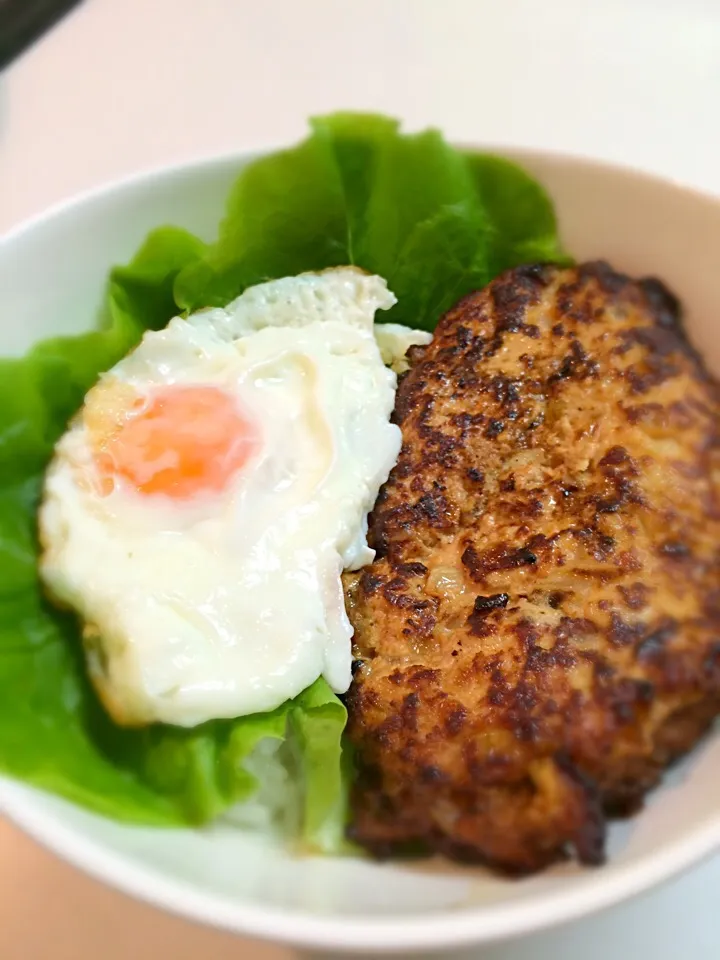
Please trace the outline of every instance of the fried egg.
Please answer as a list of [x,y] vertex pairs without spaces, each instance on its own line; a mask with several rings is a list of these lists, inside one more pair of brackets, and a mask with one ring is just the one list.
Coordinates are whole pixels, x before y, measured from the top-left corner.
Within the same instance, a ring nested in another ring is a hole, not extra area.
[[[374,559],[366,541],[367,515],[398,454],[402,436],[391,420],[397,376],[384,362],[374,332],[374,313],[396,302],[383,280],[348,267],[269,282],[249,289],[226,308],[205,310],[152,332],[88,392],[84,406],[58,444],[47,474],[40,516],[41,575],[52,597],[80,614],[90,675],[112,719],[127,726],[160,721],[184,726],[271,710],[324,676],[334,692],[345,692],[351,680],[351,629],[344,607],[340,574]],[[410,342],[422,342],[426,335],[396,337],[384,344],[385,359],[392,364]]]

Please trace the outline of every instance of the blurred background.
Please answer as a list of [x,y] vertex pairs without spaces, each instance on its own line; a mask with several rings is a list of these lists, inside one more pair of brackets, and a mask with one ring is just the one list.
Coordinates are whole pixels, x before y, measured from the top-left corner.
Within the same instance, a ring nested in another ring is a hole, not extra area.
[[[279,143],[302,136],[306,116],[338,108],[376,109],[402,117],[409,128],[438,124],[454,140],[558,149],[638,166],[720,194],[720,0],[440,0],[257,0],[84,0],[69,15],[0,74],[0,233],[78,192],[142,170],[210,155]],[[292,960],[292,950],[251,944],[184,924],[112,893],[62,865],[0,821],[0,957],[4,960],[148,960],[172,955],[173,960],[247,958],[251,960]],[[606,957],[669,960],[685,954],[699,960],[717,957],[716,891],[720,888],[720,859],[636,903],[533,940],[464,955],[486,960],[602,960]]]
[[300,137],[307,115],[340,107],[378,109],[403,117],[410,127],[439,124],[452,138],[563,149],[630,163],[720,191],[720,127],[717,107],[720,90],[720,4],[715,0],[464,0],[301,0],[84,0],[73,13],[0,76],[0,230],[77,191],[144,168]]

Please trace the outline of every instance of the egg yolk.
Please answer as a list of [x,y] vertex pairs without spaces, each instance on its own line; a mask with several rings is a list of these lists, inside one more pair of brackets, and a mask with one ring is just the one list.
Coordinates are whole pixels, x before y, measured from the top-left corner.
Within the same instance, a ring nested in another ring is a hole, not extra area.
[[217,387],[173,385],[155,390],[149,397],[137,399],[124,418],[104,440],[97,461],[106,493],[113,487],[113,477],[124,477],[142,494],[161,494],[180,499],[189,498],[201,493],[221,491],[236,472],[242,469],[257,448],[259,440],[255,426],[239,409],[234,397]]

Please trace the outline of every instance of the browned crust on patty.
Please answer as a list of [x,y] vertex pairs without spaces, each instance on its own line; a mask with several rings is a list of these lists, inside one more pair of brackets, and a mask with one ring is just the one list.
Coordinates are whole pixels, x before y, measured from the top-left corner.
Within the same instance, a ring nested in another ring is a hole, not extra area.
[[353,799],[353,838],[381,856],[411,844],[518,873],[536,870],[570,853],[586,864],[602,862],[607,816],[634,810],[671,761],[691,748],[712,722],[720,706],[720,455],[717,390],[682,333],[677,300],[654,278],[635,282],[599,262],[571,269],[539,265],[509,270],[483,291],[464,298],[441,319],[431,345],[413,349],[412,367],[399,386],[395,417],[403,432],[403,449],[371,517],[370,539],[378,554],[374,564],[344,580],[358,663],[348,699],[350,737],[357,753],[359,776]]

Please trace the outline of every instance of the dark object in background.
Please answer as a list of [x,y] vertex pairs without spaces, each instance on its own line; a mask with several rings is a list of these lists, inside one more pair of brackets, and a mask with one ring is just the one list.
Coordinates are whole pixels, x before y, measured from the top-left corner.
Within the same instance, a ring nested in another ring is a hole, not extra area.
[[82,0],[0,0],[0,71],[48,31],[73,8],[79,4]]

